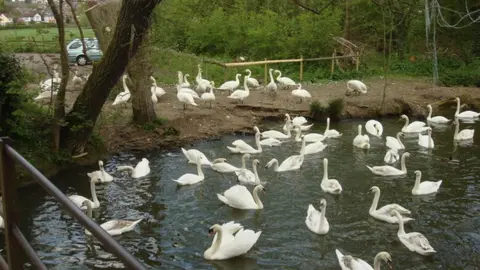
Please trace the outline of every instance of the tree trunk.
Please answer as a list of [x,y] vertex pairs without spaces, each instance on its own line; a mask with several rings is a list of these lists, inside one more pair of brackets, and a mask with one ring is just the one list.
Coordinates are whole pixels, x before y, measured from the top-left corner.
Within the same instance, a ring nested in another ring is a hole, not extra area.
[[83,153],[85,147],[93,131],[94,125],[111,90],[124,72],[131,58],[136,54],[143,39],[151,25],[151,16],[154,9],[162,0],[139,0],[133,1],[123,1],[117,20],[115,30],[112,29],[115,25],[111,25],[110,29],[113,33],[112,38],[105,52],[102,60],[98,63],[87,81],[83,91],[77,98],[72,109],[65,118],[67,124],[62,130],[62,147],[72,152],[72,154],[78,154]]
[[[131,90],[131,97],[133,117],[134,122],[138,124],[144,124],[152,121],[156,119],[156,115],[151,97],[152,95],[151,90],[151,84],[150,77],[153,72],[152,66],[148,57],[150,51],[148,46],[142,46],[129,64],[127,70],[133,83],[133,86]],[[144,40],[144,44],[148,43],[148,41]]]
[[60,58],[62,79],[56,96],[55,105],[53,124],[53,140],[54,150],[58,151],[60,147],[60,131],[62,122],[65,116],[65,99],[66,89],[69,79],[69,69],[67,53],[65,41],[65,33],[64,10],[64,0],[58,0],[58,7],[53,0],[47,0],[56,21],[59,36],[58,40],[60,48]]

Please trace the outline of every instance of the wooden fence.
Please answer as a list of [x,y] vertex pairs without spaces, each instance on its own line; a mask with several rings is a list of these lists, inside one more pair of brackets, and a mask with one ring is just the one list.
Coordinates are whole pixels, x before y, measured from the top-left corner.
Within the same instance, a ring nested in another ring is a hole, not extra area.
[[337,59],[351,58],[355,59],[356,69],[358,72],[360,63],[360,53],[356,53],[355,55],[351,55],[337,56],[336,50],[333,51],[332,56],[312,58],[303,58],[303,57],[296,59],[290,59],[272,60],[264,59],[263,61],[241,62],[224,63],[212,60],[203,59],[203,62],[221,66],[225,69],[225,80],[227,80],[227,68],[236,67],[256,65],[264,65],[264,82],[268,82],[268,64],[287,63],[299,63],[299,78],[301,82],[303,79],[304,68],[305,62],[318,61],[327,60],[331,60],[331,74],[333,74],[335,70],[335,64]]

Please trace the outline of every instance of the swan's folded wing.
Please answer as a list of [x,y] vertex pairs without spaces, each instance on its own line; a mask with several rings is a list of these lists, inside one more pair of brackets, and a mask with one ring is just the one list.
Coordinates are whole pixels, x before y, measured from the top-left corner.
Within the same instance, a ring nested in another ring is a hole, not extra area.
[[312,204],[311,203],[308,207],[306,221],[307,222],[309,223],[311,227],[315,228],[317,227],[319,222],[320,222],[321,213],[317,210],[314,208]]
[[427,250],[433,249],[430,244],[428,240],[423,234],[417,232],[413,232],[408,234],[408,240],[413,244],[420,246],[422,249]]
[[239,171],[234,172],[236,173],[238,178],[240,182],[245,183],[255,183],[256,178],[254,173],[249,170],[245,169],[243,169]]
[[256,205],[256,204],[251,194],[245,186],[239,185],[235,185],[224,192],[224,197],[226,197],[231,205],[239,206],[250,205]]
[[224,232],[227,232],[231,234],[235,234],[238,231],[244,227],[239,223],[235,223],[234,221],[230,221],[230,222],[222,224],[222,229],[223,227]]
[[236,147],[236,148],[242,150],[242,151],[249,150],[253,150],[251,149],[256,150],[251,146],[247,144],[247,143],[242,140],[237,140],[233,142],[232,141],[232,145]]
[[354,256],[355,265],[351,268],[354,269],[370,270],[374,270],[371,265],[368,264],[368,263],[363,260],[359,258],[355,258]]
[[131,166],[117,166],[117,170],[120,171],[126,171],[124,170],[134,171],[134,168]]
[[247,253],[253,246],[257,241],[261,234],[261,231],[255,233],[253,230],[248,230],[240,229],[235,236],[234,240],[227,243],[221,247],[222,252],[225,256],[229,258],[238,256]]
[[304,156],[302,155],[293,155],[284,160],[280,166],[278,167],[287,168],[295,168],[299,166],[299,164],[303,163]]
[[378,213],[381,213],[390,216],[394,217],[395,215],[391,213],[394,210],[398,211],[402,216],[406,214],[411,214],[411,211],[397,204],[387,204],[378,209],[377,210]]

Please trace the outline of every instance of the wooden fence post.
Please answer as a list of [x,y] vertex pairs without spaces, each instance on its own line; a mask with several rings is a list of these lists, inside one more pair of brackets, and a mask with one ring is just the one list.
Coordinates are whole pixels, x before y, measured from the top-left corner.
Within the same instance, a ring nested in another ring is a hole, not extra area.
[[[268,78],[267,80],[268,74],[268,66],[266,62],[264,65],[264,83],[265,87],[268,83],[267,84]],[[267,58],[263,59],[266,61],[267,61]]]
[[360,70],[359,69],[360,59],[360,53],[358,52],[356,52],[356,71]]
[[304,81],[303,80],[303,72],[304,68],[303,55],[301,56],[300,69],[300,82]]
[[15,178],[15,162],[6,154],[5,145],[10,144],[12,140],[4,137],[0,139],[0,181],[2,194],[3,210],[3,215],[5,230],[4,229],[5,237],[5,245],[7,253],[7,259],[10,269],[23,269],[24,257],[23,249],[21,247],[18,241],[13,234],[13,226],[18,224],[18,208],[16,207],[18,199],[17,194],[17,182]]
[[332,55],[331,71],[331,76],[333,76],[334,71],[335,63],[336,49],[334,49],[334,51]]

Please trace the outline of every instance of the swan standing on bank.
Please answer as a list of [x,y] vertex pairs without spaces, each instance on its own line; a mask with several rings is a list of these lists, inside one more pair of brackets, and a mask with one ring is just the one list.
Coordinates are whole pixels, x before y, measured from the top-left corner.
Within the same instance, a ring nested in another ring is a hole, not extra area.
[[141,158],[143,159],[133,168],[132,166],[117,166],[117,170],[121,171],[125,171],[126,170],[130,172],[132,178],[138,178],[143,177],[149,174],[151,170],[150,169],[149,164],[149,160],[145,158]]
[[387,164],[392,164],[398,161],[400,158],[398,153],[397,150],[393,149],[388,149],[384,157],[384,162]]
[[[392,214],[393,209],[397,211],[403,215],[410,215],[411,211],[397,204],[388,204],[378,209],[377,209],[380,196],[380,190],[377,186],[373,186],[369,191],[374,193],[374,198],[371,206],[369,210],[369,215],[376,219],[386,222],[394,224],[399,222],[398,218]],[[403,222],[407,222],[413,220],[413,218],[402,216]]]
[[342,191],[342,187],[338,181],[339,180],[333,179],[329,179],[328,176],[328,159],[324,157],[323,161],[323,165],[324,169],[323,177],[321,183],[321,187],[323,191],[328,193],[335,194],[340,194]]
[[103,183],[112,182],[114,179],[111,175],[106,172],[103,165],[103,161],[101,160],[98,161],[99,169],[99,170],[89,173],[86,174],[91,178],[98,178],[100,183]]
[[337,249],[335,250],[337,257],[338,261],[342,270],[380,270],[381,260],[386,262],[390,269],[393,269],[392,260],[390,254],[386,252],[380,252],[375,256],[374,260],[373,269],[369,264],[363,260],[359,258],[354,257],[350,255],[344,255]]
[[194,100],[194,96],[191,94],[181,90],[187,88],[182,88],[177,90],[177,98],[182,104],[183,102],[183,109],[185,110],[187,109],[187,105],[198,106],[195,102]]
[[91,194],[93,201],[91,201],[85,197],[80,195],[72,195],[68,197],[76,206],[82,209],[86,209],[86,206],[83,205],[84,201],[89,200],[91,203],[92,208],[98,208],[100,207],[100,203],[98,199],[96,194],[95,185],[98,181],[95,179],[90,179],[90,186]]
[[400,137],[404,135],[403,132],[398,132],[396,136],[396,138],[389,136],[386,137],[386,145],[387,147],[398,151],[398,150],[405,149],[405,147],[402,142],[401,143]]
[[152,76],[150,76],[150,78],[152,82],[151,91],[156,94],[157,99],[159,99],[164,95],[166,94],[165,90],[162,88],[157,86],[157,84],[155,78]]
[[244,185],[236,185],[231,187],[225,191],[223,195],[217,193],[218,199],[227,205],[233,208],[245,210],[252,209],[263,209],[264,207],[258,195],[258,192],[261,191],[265,194],[267,190],[260,184],[253,189],[253,196]]
[[365,127],[366,131],[370,134],[377,137],[381,137],[383,133],[383,126],[379,121],[375,120],[370,120],[366,122]]
[[442,180],[434,182],[432,181],[425,181],[421,182],[422,172],[416,169],[415,173],[416,177],[414,186],[412,190],[412,194],[415,195],[425,195],[432,194],[438,192],[439,189],[442,183]]
[[404,223],[401,215],[398,211],[394,210],[392,214],[396,215],[399,221],[399,229],[397,235],[399,239],[409,250],[417,253],[421,255],[427,256],[436,253],[434,249],[430,244],[427,238],[423,234],[416,232],[406,233],[404,229]]
[[369,140],[369,136],[367,135],[362,135],[362,125],[358,125],[358,135],[354,138],[353,143],[354,146],[363,149],[369,149],[370,147]]
[[460,141],[473,140],[475,130],[473,129],[464,129],[459,132],[459,123],[458,119],[455,119],[454,121],[455,127],[454,140],[456,141]]
[[216,224],[209,228],[209,235],[215,234],[211,247],[207,249],[204,253],[204,258],[208,260],[224,260],[239,256],[245,254],[254,246],[261,234],[261,231],[255,232],[252,230],[244,230],[242,226],[239,230],[234,232],[228,231],[222,226]]
[[199,156],[197,156],[197,162],[196,160],[197,168],[197,174],[188,173],[181,176],[177,179],[172,180],[176,182],[180,185],[192,185],[200,182],[204,180],[205,178],[202,170],[201,161]]
[[428,128],[427,133],[428,133],[427,135],[423,135],[420,133],[419,132],[418,141],[418,145],[419,145],[425,148],[432,149],[434,148],[434,142],[431,136],[432,134],[432,129],[430,128]]
[[269,69],[269,75],[270,81],[266,87],[266,91],[270,94],[272,94],[276,95],[278,88],[278,87],[274,80],[272,72],[273,72],[273,69]]
[[313,232],[320,235],[324,235],[328,233],[329,229],[329,224],[327,218],[325,217],[326,211],[326,207],[327,203],[325,199],[321,199],[320,202],[320,208],[319,206],[320,211],[316,210],[312,204],[309,204],[307,212],[307,216],[305,220],[305,222],[308,228]]
[[[137,224],[141,222],[143,218],[135,221],[125,220],[110,220],[101,224],[100,227],[104,229],[109,235],[113,236],[120,235],[127,232],[132,231],[134,230]],[[89,200],[85,200],[82,205],[86,207],[87,211],[87,216],[92,219],[92,205],[90,201]],[[91,234],[86,228],[85,230],[85,234],[87,235],[91,235]]]
[[404,113],[402,116],[401,114],[400,120],[405,120],[405,123],[401,131],[405,133],[414,133],[423,132],[428,128],[424,122],[418,121],[414,121],[411,123],[409,123],[409,118]]
[[439,124],[445,124],[452,120],[446,118],[442,116],[438,116],[432,117],[432,107],[429,103],[427,106],[429,112],[427,118],[427,122]]
[[346,96],[347,94],[348,93],[352,93],[357,94],[359,95],[361,93],[365,94],[367,93],[367,89],[366,85],[362,82],[358,80],[349,80],[347,83],[347,91]]
[[235,75],[235,80],[231,81],[228,81],[224,83],[218,88],[216,89],[223,90],[227,90],[231,92],[232,92],[237,88],[239,87],[240,83],[239,77],[243,75],[239,73]]
[[214,160],[210,166],[213,170],[222,173],[227,173],[239,171],[240,169],[228,163],[227,163],[225,158],[218,158]]
[[337,130],[333,129],[329,129],[330,125],[330,118],[327,118],[327,125],[324,134],[327,138],[336,138],[342,136],[342,133],[339,133]]
[[246,153],[253,154],[260,153],[262,152],[262,148],[260,142],[260,133],[257,132],[255,135],[255,140],[257,148],[257,149],[254,148],[246,143],[242,140],[237,140],[231,143],[235,147],[227,146],[227,148],[233,153]]
[[131,95],[131,94],[126,84],[126,78],[129,77],[125,74],[126,75],[123,75],[122,79],[124,91],[119,93],[116,97],[112,105],[113,106],[121,104],[125,104],[125,107],[127,102],[130,99]]
[[460,99],[461,98],[457,97],[455,99],[457,103],[457,108],[455,114],[455,118],[466,119],[471,119],[478,118],[480,115],[480,113],[473,111],[467,110],[469,111],[464,111],[460,113],[460,103],[461,105]]
[[183,77],[183,82],[179,85],[183,88],[190,88],[191,84],[189,83],[187,78],[189,77],[189,74],[185,74]]
[[253,88],[257,88],[261,86],[260,85],[258,81],[259,80],[255,80],[257,79],[251,77],[251,73],[252,74],[250,70],[248,69],[247,69],[244,71],[248,73],[247,76],[247,82],[249,86]]
[[[205,101],[205,102],[209,102],[209,107],[212,108],[212,102],[215,101],[215,96],[213,92],[213,88],[212,86],[208,86],[207,89],[207,91],[201,95],[201,99]],[[214,84],[214,82],[211,83]]]
[[273,72],[278,73],[278,75],[276,79],[282,86],[283,88],[291,86],[296,86],[296,83],[291,79],[287,77],[282,77],[282,72],[280,70],[276,70]]
[[291,94],[295,97],[298,97],[300,99],[300,103],[304,102],[303,101],[303,99],[307,99],[312,97],[310,93],[307,90],[303,89],[301,84],[299,84],[298,89],[296,89],[292,90]]
[[[244,99],[246,99],[250,94],[250,92],[247,83],[247,79],[245,75],[244,82],[244,89],[235,90],[234,92],[230,94],[227,98],[239,100],[243,105]],[[239,75],[241,74],[236,74]]]
[[372,173],[377,175],[384,176],[392,176],[405,175],[407,172],[405,161],[406,157],[408,157],[411,155],[407,152],[404,152],[401,158],[401,170],[398,169],[394,167],[387,165],[379,166],[375,166],[371,167],[367,165],[366,166]]
[[197,157],[201,157],[200,158],[201,165],[205,165],[210,166],[211,164],[211,163],[207,157],[200,151],[196,149],[192,149],[186,150],[183,148],[181,148],[182,151],[188,161],[188,163],[196,164],[197,162]]

